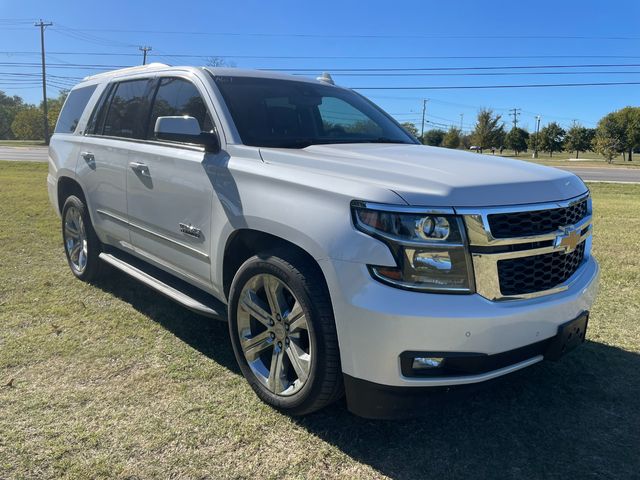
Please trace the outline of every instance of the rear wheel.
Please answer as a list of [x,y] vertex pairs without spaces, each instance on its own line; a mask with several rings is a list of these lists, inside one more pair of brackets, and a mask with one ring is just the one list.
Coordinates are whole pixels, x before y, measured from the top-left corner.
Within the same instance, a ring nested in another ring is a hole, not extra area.
[[229,328],[236,358],[244,375],[258,396],[267,403],[290,414],[300,415],[316,411],[342,396],[342,378],[334,319],[328,294],[322,278],[303,258],[290,256],[280,251],[273,254],[253,257],[246,261],[235,275],[230,293],[229,314]]
[[85,204],[79,197],[72,195],[65,200],[62,212],[62,232],[65,251],[68,263],[74,275],[85,282],[94,279],[101,273],[101,264],[98,257],[101,250],[101,244],[94,230]]

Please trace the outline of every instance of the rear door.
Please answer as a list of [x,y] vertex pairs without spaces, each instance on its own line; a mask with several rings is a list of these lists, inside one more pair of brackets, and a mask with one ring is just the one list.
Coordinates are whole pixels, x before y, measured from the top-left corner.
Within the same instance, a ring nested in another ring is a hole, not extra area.
[[148,79],[136,79],[113,84],[108,87],[98,104],[88,124],[78,164],[78,173],[85,188],[85,192],[89,198],[89,205],[95,229],[102,240],[114,245],[129,249],[130,241],[127,213],[126,176],[128,166],[129,150],[137,145],[136,140],[141,140],[147,133],[143,125],[149,114],[149,97],[151,90],[152,81]]
[[127,192],[128,214],[131,227],[131,241],[137,253],[162,267],[169,269],[190,281],[205,286],[211,284],[210,240],[213,193],[213,188],[206,171],[206,161],[213,155],[205,153],[201,147],[173,142],[158,141],[153,133],[156,120],[159,116],[190,115],[198,120],[203,131],[214,131],[212,118],[201,91],[204,87],[197,78],[173,76],[158,79],[147,130],[146,141],[130,151],[127,175]]

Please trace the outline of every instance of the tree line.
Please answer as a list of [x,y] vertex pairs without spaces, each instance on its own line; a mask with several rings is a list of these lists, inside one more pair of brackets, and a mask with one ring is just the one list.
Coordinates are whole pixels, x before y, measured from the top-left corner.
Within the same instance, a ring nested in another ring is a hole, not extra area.
[[[0,140],[44,140],[43,106],[42,102],[38,105],[29,104],[24,102],[22,98],[18,96],[9,96],[0,90]],[[48,113],[47,118],[50,132],[53,132],[60,111],[69,91],[61,91],[58,97],[54,98],[48,98],[47,104],[48,108]]]
[[507,132],[501,115],[495,113],[490,109],[481,109],[478,113],[473,131],[466,135],[458,128],[452,126],[448,131],[441,129],[432,129],[424,132],[422,139],[414,123],[406,122],[401,125],[424,144],[456,149],[460,148],[477,150],[481,153],[488,149],[501,152],[505,149],[513,150],[516,156],[528,150],[546,152],[551,158],[554,153],[565,151],[575,153],[575,158],[579,158],[581,152],[593,151],[601,155],[609,162],[619,155],[631,162],[634,154],[640,151],[640,107],[626,107],[603,116],[595,128],[588,128],[576,122],[569,128],[565,130],[556,122],[550,122],[537,132],[530,132],[515,125]]

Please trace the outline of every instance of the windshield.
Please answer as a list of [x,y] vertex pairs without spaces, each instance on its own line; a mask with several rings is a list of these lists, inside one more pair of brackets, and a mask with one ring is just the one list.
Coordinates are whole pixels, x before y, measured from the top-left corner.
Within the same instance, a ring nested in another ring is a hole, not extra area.
[[213,76],[226,103],[244,145],[283,148],[302,148],[317,144],[354,143],[392,143],[415,144],[415,140],[387,115],[367,100],[352,91],[332,86],[299,81],[239,76]]

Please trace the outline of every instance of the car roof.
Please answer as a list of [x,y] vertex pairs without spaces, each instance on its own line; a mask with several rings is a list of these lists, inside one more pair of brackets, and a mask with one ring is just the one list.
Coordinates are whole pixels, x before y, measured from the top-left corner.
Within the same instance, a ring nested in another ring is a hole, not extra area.
[[116,78],[121,79],[131,76],[137,76],[141,74],[154,73],[166,71],[207,71],[216,76],[225,76],[248,77],[264,78],[286,80],[319,84],[328,85],[328,82],[322,82],[312,78],[281,73],[273,71],[260,70],[242,69],[227,67],[206,67],[184,66],[171,66],[161,63],[151,63],[146,65],[131,67],[99,73],[85,77],[79,84],[83,86],[89,83],[100,83]]

